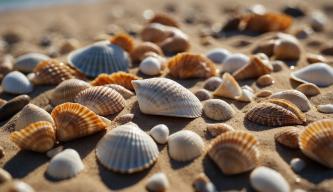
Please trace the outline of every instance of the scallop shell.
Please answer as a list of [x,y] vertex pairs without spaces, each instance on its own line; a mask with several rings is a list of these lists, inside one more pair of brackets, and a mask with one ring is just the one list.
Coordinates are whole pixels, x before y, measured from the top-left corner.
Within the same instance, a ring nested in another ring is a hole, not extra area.
[[312,83],[320,87],[325,87],[330,85],[333,84],[333,68],[328,65],[324,63],[317,63],[305,67],[299,70],[292,72],[290,76],[291,79],[302,83]]
[[24,128],[18,131],[11,133],[10,137],[12,141],[22,149],[29,150],[37,152],[45,152],[52,148],[54,146],[56,138],[55,137],[55,129],[52,123],[51,123],[47,121],[40,121],[31,124]]
[[211,61],[206,57],[202,55],[189,53],[180,53],[170,59],[167,64],[168,67],[171,75],[177,78],[183,79],[194,78],[206,78],[217,75],[217,70],[214,63]]
[[292,23],[292,19],[290,16],[283,14],[279,13],[275,13],[269,12],[270,13],[260,14],[250,14],[245,16],[243,20],[245,21],[245,29],[251,31],[263,33],[267,32],[276,31],[283,31],[290,27]]
[[270,100],[260,103],[253,108],[247,113],[245,117],[250,121],[263,125],[272,126],[282,126],[291,125],[304,124],[306,121],[305,115],[301,112],[299,108],[295,105],[286,100],[280,99],[270,99]]
[[286,100],[294,104],[303,112],[309,111],[311,108],[311,104],[310,102],[304,94],[299,91],[295,90],[284,90],[286,91],[282,91],[272,94],[271,98],[285,99]]
[[145,54],[151,52],[155,53],[159,55],[163,55],[163,52],[159,46],[151,42],[144,42],[138,45],[132,50],[130,54],[132,62],[134,63],[138,63],[144,59]]
[[127,34],[124,33],[120,33],[111,38],[110,41],[111,44],[117,45],[129,53],[134,49],[135,43],[133,38]]
[[228,175],[233,174],[237,174],[245,172],[250,170],[256,167],[259,156],[259,152],[256,146],[257,142],[256,138],[251,134],[246,132],[238,131],[230,131],[232,132],[227,132],[220,135],[213,140],[208,150],[208,154],[211,159],[216,163],[223,173]]
[[214,91],[222,84],[223,80],[219,77],[211,77],[205,81],[204,88],[210,91]]
[[324,113],[333,113],[333,104],[326,104],[324,105],[318,105],[317,108],[319,112]]
[[189,161],[201,155],[204,151],[204,143],[202,139],[199,135],[192,131],[188,130],[182,130],[170,135],[168,142],[169,154],[171,158],[177,161]]
[[68,141],[77,138],[83,137],[95,133],[99,131],[105,130],[106,126],[107,126],[100,117],[99,117],[92,111],[86,107],[76,103],[65,103],[55,107],[52,112],[51,115],[54,119],[57,132],[57,137],[59,141]]
[[207,100],[212,98],[212,94],[208,91],[205,89],[201,89],[199,90],[194,93],[197,98],[201,101]]
[[177,27],[179,27],[179,23],[170,15],[165,13],[157,13],[147,22],[150,23],[159,23],[163,25],[175,27],[179,28]]
[[227,50],[223,48],[216,48],[211,50],[206,53],[206,57],[213,61],[213,62],[217,64],[223,64],[227,57],[231,55],[230,51]]
[[110,75],[104,74],[102,74],[99,75],[90,83],[94,86],[96,86],[108,84],[117,84],[122,86],[127,89],[131,90],[135,90],[134,89],[131,83],[132,80],[136,80],[141,79],[135,75],[129,73],[123,72],[117,72]]
[[111,170],[116,172],[125,173],[132,173],[141,171],[150,167],[156,161],[159,154],[158,148],[153,139],[147,134],[139,128],[136,124],[132,123],[128,123],[117,127],[108,132],[99,142],[96,149],[96,154],[97,158],[102,165]]
[[282,131],[275,134],[275,140],[279,143],[287,147],[296,149],[299,148],[298,142],[298,138],[302,130],[296,127],[290,127],[286,129],[285,129]]
[[82,91],[76,96],[75,101],[76,102],[87,107],[94,112],[99,115],[106,116],[119,112],[124,108],[125,104],[125,99],[118,92],[113,89],[107,87],[99,86],[98,87],[94,87],[88,88]]
[[177,117],[194,118],[201,116],[202,112],[202,105],[195,95],[187,89],[182,86],[176,82],[172,80],[164,78],[150,78],[152,79],[138,80],[132,81],[137,97],[139,105],[141,112],[147,114],[169,116]]
[[79,155],[75,150],[71,149],[67,149],[63,151],[54,156],[51,160],[49,164],[46,172],[48,176],[52,177],[54,179],[67,179],[73,177],[83,170],[84,169],[84,165]]
[[1,83],[2,88],[4,92],[15,94],[22,94],[31,92],[33,90],[33,86],[26,76],[20,72],[16,71],[15,71],[8,73],[3,79]]
[[259,86],[268,86],[273,84],[274,82],[274,81],[271,75],[267,74],[265,75],[263,75],[258,78],[256,82]]
[[151,75],[151,76],[160,74],[161,72],[162,65],[160,60],[158,58],[154,57],[147,57],[140,63],[139,67],[140,71],[141,72],[146,75]]
[[320,87],[318,87],[314,84],[310,83],[307,83],[299,85],[296,89],[297,90],[301,92],[305,95],[311,97],[309,96],[314,96],[320,94],[321,92],[319,88]]
[[85,74],[90,77],[95,77],[102,73],[107,73],[109,74],[120,71],[128,71],[129,64],[129,58],[126,52],[121,48],[117,45],[113,45],[106,41],[101,41],[103,42],[98,42],[83,48],[78,49],[71,53],[69,55],[67,59],[70,64],[76,67]]
[[0,121],[3,121],[8,119],[14,115],[18,112],[26,105],[30,102],[30,97],[27,95],[21,95],[16,97],[15,97],[7,102],[2,106],[1,105],[0,112]]
[[218,96],[234,99],[235,99],[240,96],[241,96],[242,92],[242,90],[238,83],[234,78],[234,77],[229,74],[230,73],[225,73],[222,78],[222,84],[214,91],[213,95]]
[[43,54],[37,53],[29,53],[24,55],[23,55],[17,58],[16,59],[14,66],[14,69],[25,73],[29,73],[32,72],[36,65],[41,62],[50,59],[49,57]]
[[213,137],[217,137],[217,136],[222,134],[223,133],[230,131],[235,131],[235,129],[231,126],[227,124],[223,123],[218,123],[214,124],[208,124],[206,130],[207,128],[207,132]]
[[154,192],[162,192],[166,191],[169,187],[170,184],[169,183],[167,176],[162,172],[158,172],[160,173],[156,173],[149,178],[148,179],[146,185],[146,187],[149,191]]
[[107,84],[103,86],[113,89],[123,96],[125,99],[129,99],[130,97],[134,96],[134,93],[131,91],[127,89],[120,85],[116,84]]
[[164,144],[167,143],[169,135],[169,129],[166,125],[162,124],[161,124],[154,126],[149,132],[149,133],[151,136],[156,142],[160,144]]
[[203,111],[205,115],[209,118],[213,120],[220,121],[225,121],[231,119],[235,114],[235,110],[226,102],[222,100],[218,99],[210,99],[206,101],[205,100],[203,107]]
[[225,59],[222,66],[224,72],[232,73],[239,69],[248,64],[250,60],[248,56],[247,56],[243,54],[237,53],[236,54],[232,54]]
[[308,125],[303,132],[299,135],[299,144],[300,148],[305,155],[314,160],[330,168],[333,168],[333,152],[332,148],[333,136],[333,119],[324,119],[322,120],[316,121]]

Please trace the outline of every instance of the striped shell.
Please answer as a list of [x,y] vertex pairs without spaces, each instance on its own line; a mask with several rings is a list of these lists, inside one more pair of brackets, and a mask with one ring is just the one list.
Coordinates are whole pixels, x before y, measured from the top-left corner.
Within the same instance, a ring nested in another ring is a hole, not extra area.
[[150,52],[151,52],[155,53],[159,55],[163,55],[163,52],[159,46],[151,42],[142,42],[142,43],[138,45],[132,50],[130,54],[132,62],[134,63],[138,63],[144,59],[145,55],[146,54]]
[[209,134],[213,137],[217,137],[217,136],[229,131],[235,131],[235,129],[231,126],[227,124],[223,123],[216,123],[214,124],[208,124],[206,129]]
[[52,123],[45,121],[38,121],[40,122],[33,123],[22,129],[18,131],[11,133],[10,138],[13,142],[21,148],[21,149],[34,151],[37,152],[45,152],[51,149],[54,145],[56,140],[55,129]]
[[176,82],[172,80],[164,78],[153,78],[149,79],[132,81],[137,97],[140,109],[142,113],[156,115],[171,116],[176,117],[195,118],[201,116],[202,112],[202,105],[196,96],[191,92]]
[[313,96],[320,94],[321,92],[319,88],[319,87],[314,84],[310,83],[307,83],[299,85],[296,89],[297,90],[301,92],[305,95],[310,97]]
[[101,86],[97,86],[99,87],[93,87],[86,89],[82,91],[76,96],[75,101],[76,102],[87,107],[91,110],[95,112],[97,114],[103,116],[111,115],[120,111],[124,108],[125,104],[125,99],[116,91],[110,88]]
[[235,114],[235,110],[226,102],[222,100],[218,99],[210,99],[206,101],[205,100],[203,107],[203,111],[205,115],[209,118],[213,120],[220,121],[226,121],[232,118]]
[[131,83],[132,80],[136,80],[141,79],[135,75],[129,73],[123,72],[117,72],[110,75],[105,74],[101,74],[92,81],[91,84],[94,86],[96,86],[110,84],[117,84],[122,86],[127,89],[131,90],[135,90],[133,88],[133,86]]
[[120,85],[116,84],[108,84],[104,85],[104,86],[112,89],[116,91],[120,94],[126,99],[128,99],[136,94],[133,93],[133,92]]
[[1,86],[4,92],[5,92],[13,94],[22,94],[31,92],[33,90],[33,86],[32,84],[26,76],[20,72],[16,71],[14,71],[9,73],[2,79]]
[[141,171],[150,167],[156,161],[159,154],[158,148],[153,139],[147,134],[139,128],[136,124],[132,123],[128,123],[117,127],[108,132],[99,142],[96,149],[96,155],[99,162],[108,169],[116,172],[125,173],[132,173]]
[[234,78],[233,76],[232,76],[228,73],[224,73],[223,77],[222,78],[222,82],[219,87],[215,90],[213,94],[216,96],[224,97],[233,99],[237,99],[238,97],[242,95],[242,90],[238,83]]
[[272,94],[271,97],[272,98],[284,99],[294,104],[303,112],[309,111],[311,108],[311,104],[307,97],[302,93],[300,91],[294,90],[284,90],[286,91],[282,91]]
[[106,41],[101,41],[103,42],[98,42],[88,46],[75,50],[74,52],[70,53],[67,59],[70,64],[78,68],[82,72],[86,75],[90,77],[95,77],[102,73],[107,73],[109,74],[120,71],[127,71],[130,64],[129,62],[129,58],[126,52],[121,48],[117,45],[113,45]]
[[56,130],[57,137],[59,141],[68,141],[73,139],[82,137],[93,134],[99,131],[105,130],[106,126],[107,126],[105,122],[92,111],[86,107],[76,103],[66,103],[59,105],[54,108],[51,114],[55,122]]
[[256,146],[257,142],[256,138],[251,134],[246,132],[238,131],[230,131],[232,132],[227,132],[220,135],[213,140],[208,150],[208,154],[213,161],[217,164],[224,174],[237,174],[245,172],[250,170],[256,167],[259,156],[259,152]]
[[275,140],[279,143],[287,147],[296,149],[299,148],[298,142],[298,138],[302,130],[300,128],[294,127],[287,127],[289,128],[285,129],[282,131],[275,134]]
[[32,72],[36,65],[41,62],[50,59],[48,56],[38,53],[30,53],[23,55],[17,58],[16,59],[14,66],[14,69],[22,72],[27,73]]
[[314,160],[330,168],[333,168],[333,147],[332,149],[333,143],[333,119],[324,119],[322,120],[316,121],[308,125],[303,132],[299,135],[299,144],[300,148],[305,155]]
[[117,45],[129,53],[134,49],[135,44],[134,39],[130,36],[124,33],[120,33],[111,38],[110,41],[111,44]]

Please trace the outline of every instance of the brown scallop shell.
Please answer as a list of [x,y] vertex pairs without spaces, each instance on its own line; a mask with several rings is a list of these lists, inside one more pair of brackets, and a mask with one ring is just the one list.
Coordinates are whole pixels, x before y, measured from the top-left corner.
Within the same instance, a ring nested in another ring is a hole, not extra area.
[[252,14],[244,16],[243,20],[246,24],[245,25],[245,29],[248,30],[261,33],[275,31],[283,31],[287,29],[291,26],[292,22],[292,18],[289,16],[284,14],[278,13],[266,13],[261,15],[257,14]]
[[163,55],[163,52],[161,48],[157,45],[151,42],[144,42],[138,45],[130,52],[130,56],[133,63],[139,63],[144,57],[146,53],[151,52],[155,53],[159,55]]
[[130,53],[134,48],[135,44],[134,39],[130,36],[129,35],[124,33],[121,33],[116,35],[112,37],[111,36],[110,42],[113,44],[117,45],[122,48],[126,51]]
[[301,92],[305,95],[309,97],[317,95],[321,93],[320,89],[319,88],[319,87],[314,84],[310,83],[305,83],[300,85],[295,89]]
[[207,128],[207,132],[213,137],[216,137],[221,134],[229,131],[235,131],[235,129],[231,126],[225,123],[216,123],[214,124],[208,124],[206,130]]
[[175,27],[179,28],[179,23],[173,18],[168,14],[164,13],[158,13],[154,15],[153,18],[152,18],[147,22],[150,23],[159,23],[163,25]]
[[110,74],[112,75],[105,74],[101,74],[96,77],[91,83],[93,86],[97,86],[109,84],[117,84],[122,86],[125,87],[125,88],[133,91],[134,89],[132,84],[131,83],[132,80],[136,80],[141,79],[141,78],[135,75],[129,73],[123,72],[117,72],[115,73]]
[[296,127],[289,127],[286,129],[282,130],[282,131],[275,134],[275,140],[279,143],[287,147],[296,149],[299,148],[298,142],[298,138],[301,132],[301,129]]

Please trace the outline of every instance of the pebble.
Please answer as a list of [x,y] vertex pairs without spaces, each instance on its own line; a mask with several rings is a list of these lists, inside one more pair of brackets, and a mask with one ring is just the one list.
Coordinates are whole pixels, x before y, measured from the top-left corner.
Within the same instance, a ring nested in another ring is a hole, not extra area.
[[306,164],[305,164],[304,160],[303,160],[299,158],[294,158],[290,161],[290,165],[293,170],[298,173],[299,172],[300,172],[304,169]]
[[212,94],[208,91],[205,89],[201,89],[199,90],[194,93],[197,98],[201,101],[207,100],[212,98]]

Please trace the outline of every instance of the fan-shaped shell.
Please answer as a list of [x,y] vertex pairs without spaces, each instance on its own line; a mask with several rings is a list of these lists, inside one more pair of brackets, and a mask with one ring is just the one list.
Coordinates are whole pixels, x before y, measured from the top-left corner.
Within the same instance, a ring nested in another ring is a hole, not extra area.
[[109,74],[120,71],[128,71],[129,63],[129,59],[127,53],[121,48],[117,45],[113,45],[106,41],[101,41],[103,42],[98,42],[83,48],[78,49],[68,55],[68,62],[72,65],[76,67],[82,72],[86,75],[91,77],[95,77],[102,73],[107,73]]
[[149,132],[149,133],[154,140],[158,143],[160,144],[164,144],[168,141],[169,133],[169,128],[167,126],[163,124],[161,124],[154,126]]
[[122,86],[130,90],[134,90],[133,87],[131,83],[132,80],[136,80],[141,79],[135,75],[129,73],[123,72],[117,72],[110,75],[105,74],[101,74],[92,81],[91,84],[94,86],[96,86],[108,84],[117,84]]
[[318,105],[317,108],[319,112],[324,113],[333,113],[333,104],[325,104],[323,105]]
[[103,86],[113,89],[123,96],[126,100],[127,99],[131,97],[134,96],[134,93],[131,91],[120,85],[116,84],[107,84]]
[[159,55],[163,55],[163,52],[161,48],[157,45],[151,42],[144,42],[138,45],[131,51],[130,55],[133,63],[138,63],[142,60],[144,59],[145,54],[151,52],[155,53]]
[[215,63],[217,64],[221,64],[224,63],[225,59],[229,56],[230,56],[231,53],[227,50],[222,48],[216,48],[211,50],[206,53],[206,56]]
[[256,167],[259,156],[259,152],[256,146],[257,142],[256,138],[251,134],[246,132],[238,131],[227,132],[222,134],[213,140],[208,151],[209,155],[222,171],[225,174],[236,174],[245,172],[250,170]]
[[195,118],[201,116],[202,112],[202,106],[200,102],[194,94],[176,82],[172,80],[164,78],[150,78],[152,79],[138,80],[132,81],[137,97],[139,105],[141,112],[147,114],[169,116],[191,118]]
[[222,82],[219,87],[215,90],[213,94],[216,96],[219,96],[234,99],[242,95],[242,90],[238,83],[234,78],[234,77],[229,74],[230,73],[225,73],[222,78]]
[[279,13],[275,13],[269,12],[271,13],[259,14],[254,14],[246,15],[243,20],[245,21],[246,30],[250,30],[251,31],[265,33],[263,32],[278,31],[283,31],[287,29],[292,23],[292,19],[290,16],[283,14]]
[[300,110],[304,112],[309,111],[311,107],[311,103],[310,102],[304,94],[299,91],[295,90],[284,90],[286,91],[282,91],[272,94],[271,98],[275,98],[284,99],[296,105]]
[[116,113],[120,111],[124,108],[125,104],[125,99],[118,92],[113,89],[107,87],[99,86],[97,87],[93,87],[86,89],[82,91],[76,96],[75,101],[76,102],[87,107],[91,110],[95,112],[96,114],[104,116],[110,115]]
[[99,142],[96,149],[96,154],[97,158],[102,165],[111,170],[116,172],[125,173],[132,173],[141,171],[148,168],[156,161],[159,154],[158,148],[153,139],[147,134],[139,128],[136,124],[132,123],[128,123],[117,127],[108,132]]
[[105,130],[106,126],[107,126],[105,122],[92,111],[88,108],[79,104],[75,103],[65,103],[60,105],[59,105],[54,108],[51,114],[54,120],[57,132],[57,137],[59,141],[66,141],[90,135],[99,131]]
[[22,72],[27,73],[32,72],[36,65],[41,62],[50,59],[49,57],[43,54],[37,53],[30,53],[23,55],[17,58],[16,59],[14,66],[14,70],[15,69]]
[[163,25],[175,27],[179,27],[179,23],[173,18],[168,14],[164,13],[157,13],[147,22],[150,23],[159,23]]
[[7,102],[3,105],[0,108],[0,121],[2,121],[6,120],[14,115],[18,112],[26,105],[30,102],[30,97],[27,95],[22,95],[15,97]]
[[169,187],[169,185],[170,185],[167,177],[165,173],[161,172],[160,172],[151,176],[148,180],[146,184],[146,187],[149,191],[154,192],[162,192],[166,191]]
[[4,92],[15,94],[22,94],[31,92],[33,90],[33,86],[26,76],[20,72],[16,71],[15,71],[8,73],[3,79],[1,83],[2,88]]
[[129,53],[133,50],[135,43],[134,44],[134,39],[130,36],[124,33],[119,33],[121,34],[118,34],[111,38],[110,41],[112,44],[117,45]]
[[283,145],[288,147],[297,149],[299,147],[298,142],[298,138],[302,130],[300,128],[294,127],[287,127],[289,128],[282,130],[284,131],[279,132],[276,134],[275,135],[275,140],[279,143]]
[[205,101],[203,106],[203,110],[206,116],[211,119],[218,121],[225,121],[230,119],[234,116],[235,112],[235,110],[226,102],[222,100],[218,99],[208,99],[210,100]]
[[47,121],[39,121],[34,123],[33,123],[22,129],[18,131],[13,132],[10,137],[12,141],[22,149],[34,151],[39,152],[45,152],[52,148],[54,146],[56,138],[55,137],[55,129],[52,123],[51,123]]
[[237,53],[236,53],[228,56],[224,61],[222,67],[224,72],[232,73],[239,69],[240,68],[248,64],[250,60],[249,57],[243,54]]
[[305,95],[311,97],[309,96],[314,96],[320,94],[321,92],[319,88],[319,87],[314,84],[310,83],[307,83],[299,85],[296,89],[297,90],[301,92]]
[[188,130],[181,130],[169,136],[168,144],[169,154],[172,159],[179,161],[189,161],[199,156],[203,153],[204,149],[204,143],[202,139],[199,135],[192,131]]
[[216,137],[221,134],[229,131],[235,131],[235,129],[231,126],[227,124],[223,123],[216,123],[214,124],[208,124],[207,127],[207,131],[212,137]]

